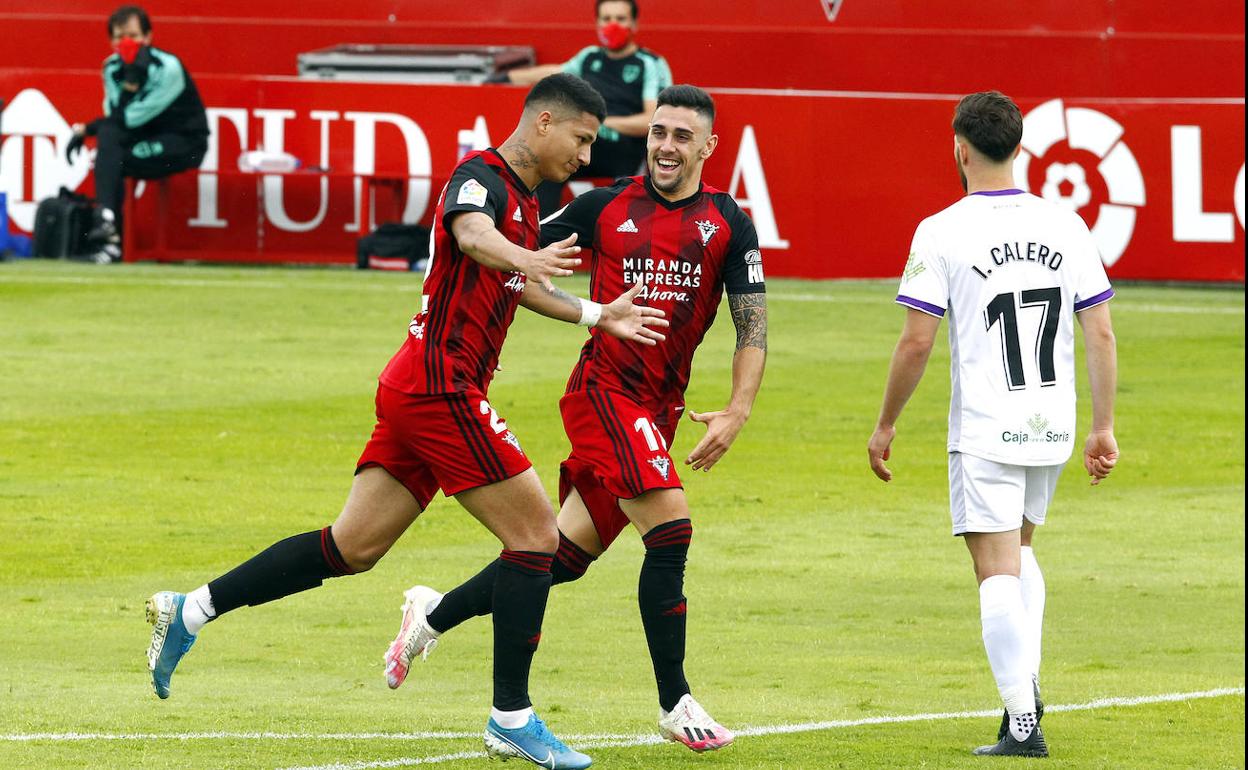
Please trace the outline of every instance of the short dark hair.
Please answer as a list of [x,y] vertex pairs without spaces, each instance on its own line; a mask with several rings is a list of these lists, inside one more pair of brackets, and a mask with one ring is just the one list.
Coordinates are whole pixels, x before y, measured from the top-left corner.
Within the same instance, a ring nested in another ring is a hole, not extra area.
[[630,6],[632,18],[634,21],[638,18],[639,12],[638,5],[636,0],[596,0],[595,11],[595,18],[599,14],[601,5],[607,2],[627,2]]
[[113,12],[108,19],[108,35],[112,36],[115,28],[123,27],[132,18],[138,18],[141,31],[145,36],[151,32],[151,23],[148,14],[142,7],[135,5],[123,5]]
[[689,108],[708,119],[709,123],[713,126],[715,115],[715,106],[712,98],[707,92],[700,88],[689,84],[677,84],[665,88],[657,96],[657,107],[668,106]]
[[994,90],[967,95],[960,100],[956,108],[952,126],[955,134],[966,139],[979,151],[993,161],[999,163],[1008,160],[1021,140],[1023,131],[1021,111],[1011,99],[998,91]]
[[557,73],[543,78],[529,91],[524,104],[525,109],[535,108],[552,110],[561,109],[567,112],[586,113],[596,116],[600,122],[606,118],[606,105],[601,95],[588,83],[579,77],[566,73]]

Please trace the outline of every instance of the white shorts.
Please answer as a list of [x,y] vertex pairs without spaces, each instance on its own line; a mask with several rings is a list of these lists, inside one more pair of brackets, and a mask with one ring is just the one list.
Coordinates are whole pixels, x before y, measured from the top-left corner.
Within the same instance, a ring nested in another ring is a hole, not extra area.
[[1024,517],[1035,525],[1043,525],[1046,513],[1064,465],[1028,466],[1006,464],[958,452],[949,452],[950,505],[953,534],[1003,532],[1021,528]]

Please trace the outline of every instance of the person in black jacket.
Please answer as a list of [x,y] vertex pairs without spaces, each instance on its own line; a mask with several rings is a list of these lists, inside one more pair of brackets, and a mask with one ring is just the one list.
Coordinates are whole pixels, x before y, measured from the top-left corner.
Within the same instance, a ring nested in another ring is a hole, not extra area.
[[138,6],[129,5],[118,8],[107,20],[114,53],[103,62],[104,115],[86,124],[74,124],[74,135],[67,148],[68,159],[81,149],[87,136],[96,138],[97,150],[94,164],[96,196],[101,206],[99,224],[90,236],[115,260],[120,260],[120,218],[124,193],[124,177],[155,179],[200,166],[206,153],[209,130],[205,110],[195,84],[177,56],[152,46],[152,26],[147,12]]

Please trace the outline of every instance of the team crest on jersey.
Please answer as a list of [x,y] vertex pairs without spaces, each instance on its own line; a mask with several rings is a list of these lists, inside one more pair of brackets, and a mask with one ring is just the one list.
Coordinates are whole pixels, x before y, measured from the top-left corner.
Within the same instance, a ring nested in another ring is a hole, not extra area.
[[654,457],[648,461],[666,482],[668,480],[670,469],[670,459],[666,457]]
[[508,430],[502,437],[502,440],[515,449],[519,454],[525,455],[518,439],[512,431]]
[[514,212],[512,217],[513,221],[519,222],[523,222],[523,218],[521,208],[517,207]]
[[423,340],[425,328],[424,322],[417,317],[412,320],[409,325],[409,332],[414,339]]
[[487,199],[487,189],[480,183],[476,180],[470,178],[461,185],[457,195],[457,204],[462,205],[471,205],[479,207],[484,207]]
[[701,238],[701,244],[705,247],[713,236],[720,228],[718,225],[708,220],[699,220],[695,222],[699,230]]
[[634,83],[641,73],[641,66],[636,64],[626,64],[622,70],[621,77],[625,83]]

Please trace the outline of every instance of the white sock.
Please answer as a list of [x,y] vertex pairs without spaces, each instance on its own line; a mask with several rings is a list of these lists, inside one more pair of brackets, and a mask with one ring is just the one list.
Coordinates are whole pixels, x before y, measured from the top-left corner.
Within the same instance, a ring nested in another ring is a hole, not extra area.
[[208,586],[204,585],[187,594],[182,609],[182,617],[183,623],[189,633],[196,636],[205,625],[216,617],[216,613]]
[[1010,733],[1015,740],[1021,742],[1025,741],[1032,733],[1035,729],[1038,722],[1037,716],[1034,712],[1020,715],[1010,715],[1009,728]]
[[1006,709],[1010,715],[1026,715],[1036,711],[1031,673],[1028,669],[1026,619],[1019,578],[1011,575],[993,575],[980,584],[982,634],[990,666]]
[[502,711],[495,708],[491,708],[490,716],[499,726],[505,729],[514,729],[522,727],[527,724],[529,717],[535,713],[532,708],[526,708],[514,711]]
[[1029,669],[1032,675],[1037,681],[1041,658],[1041,646],[1043,619],[1045,604],[1045,583],[1032,547],[1024,545],[1021,549],[1021,562],[1020,577],[1021,589],[1027,621],[1027,634],[1031,647],[1029,654]]

